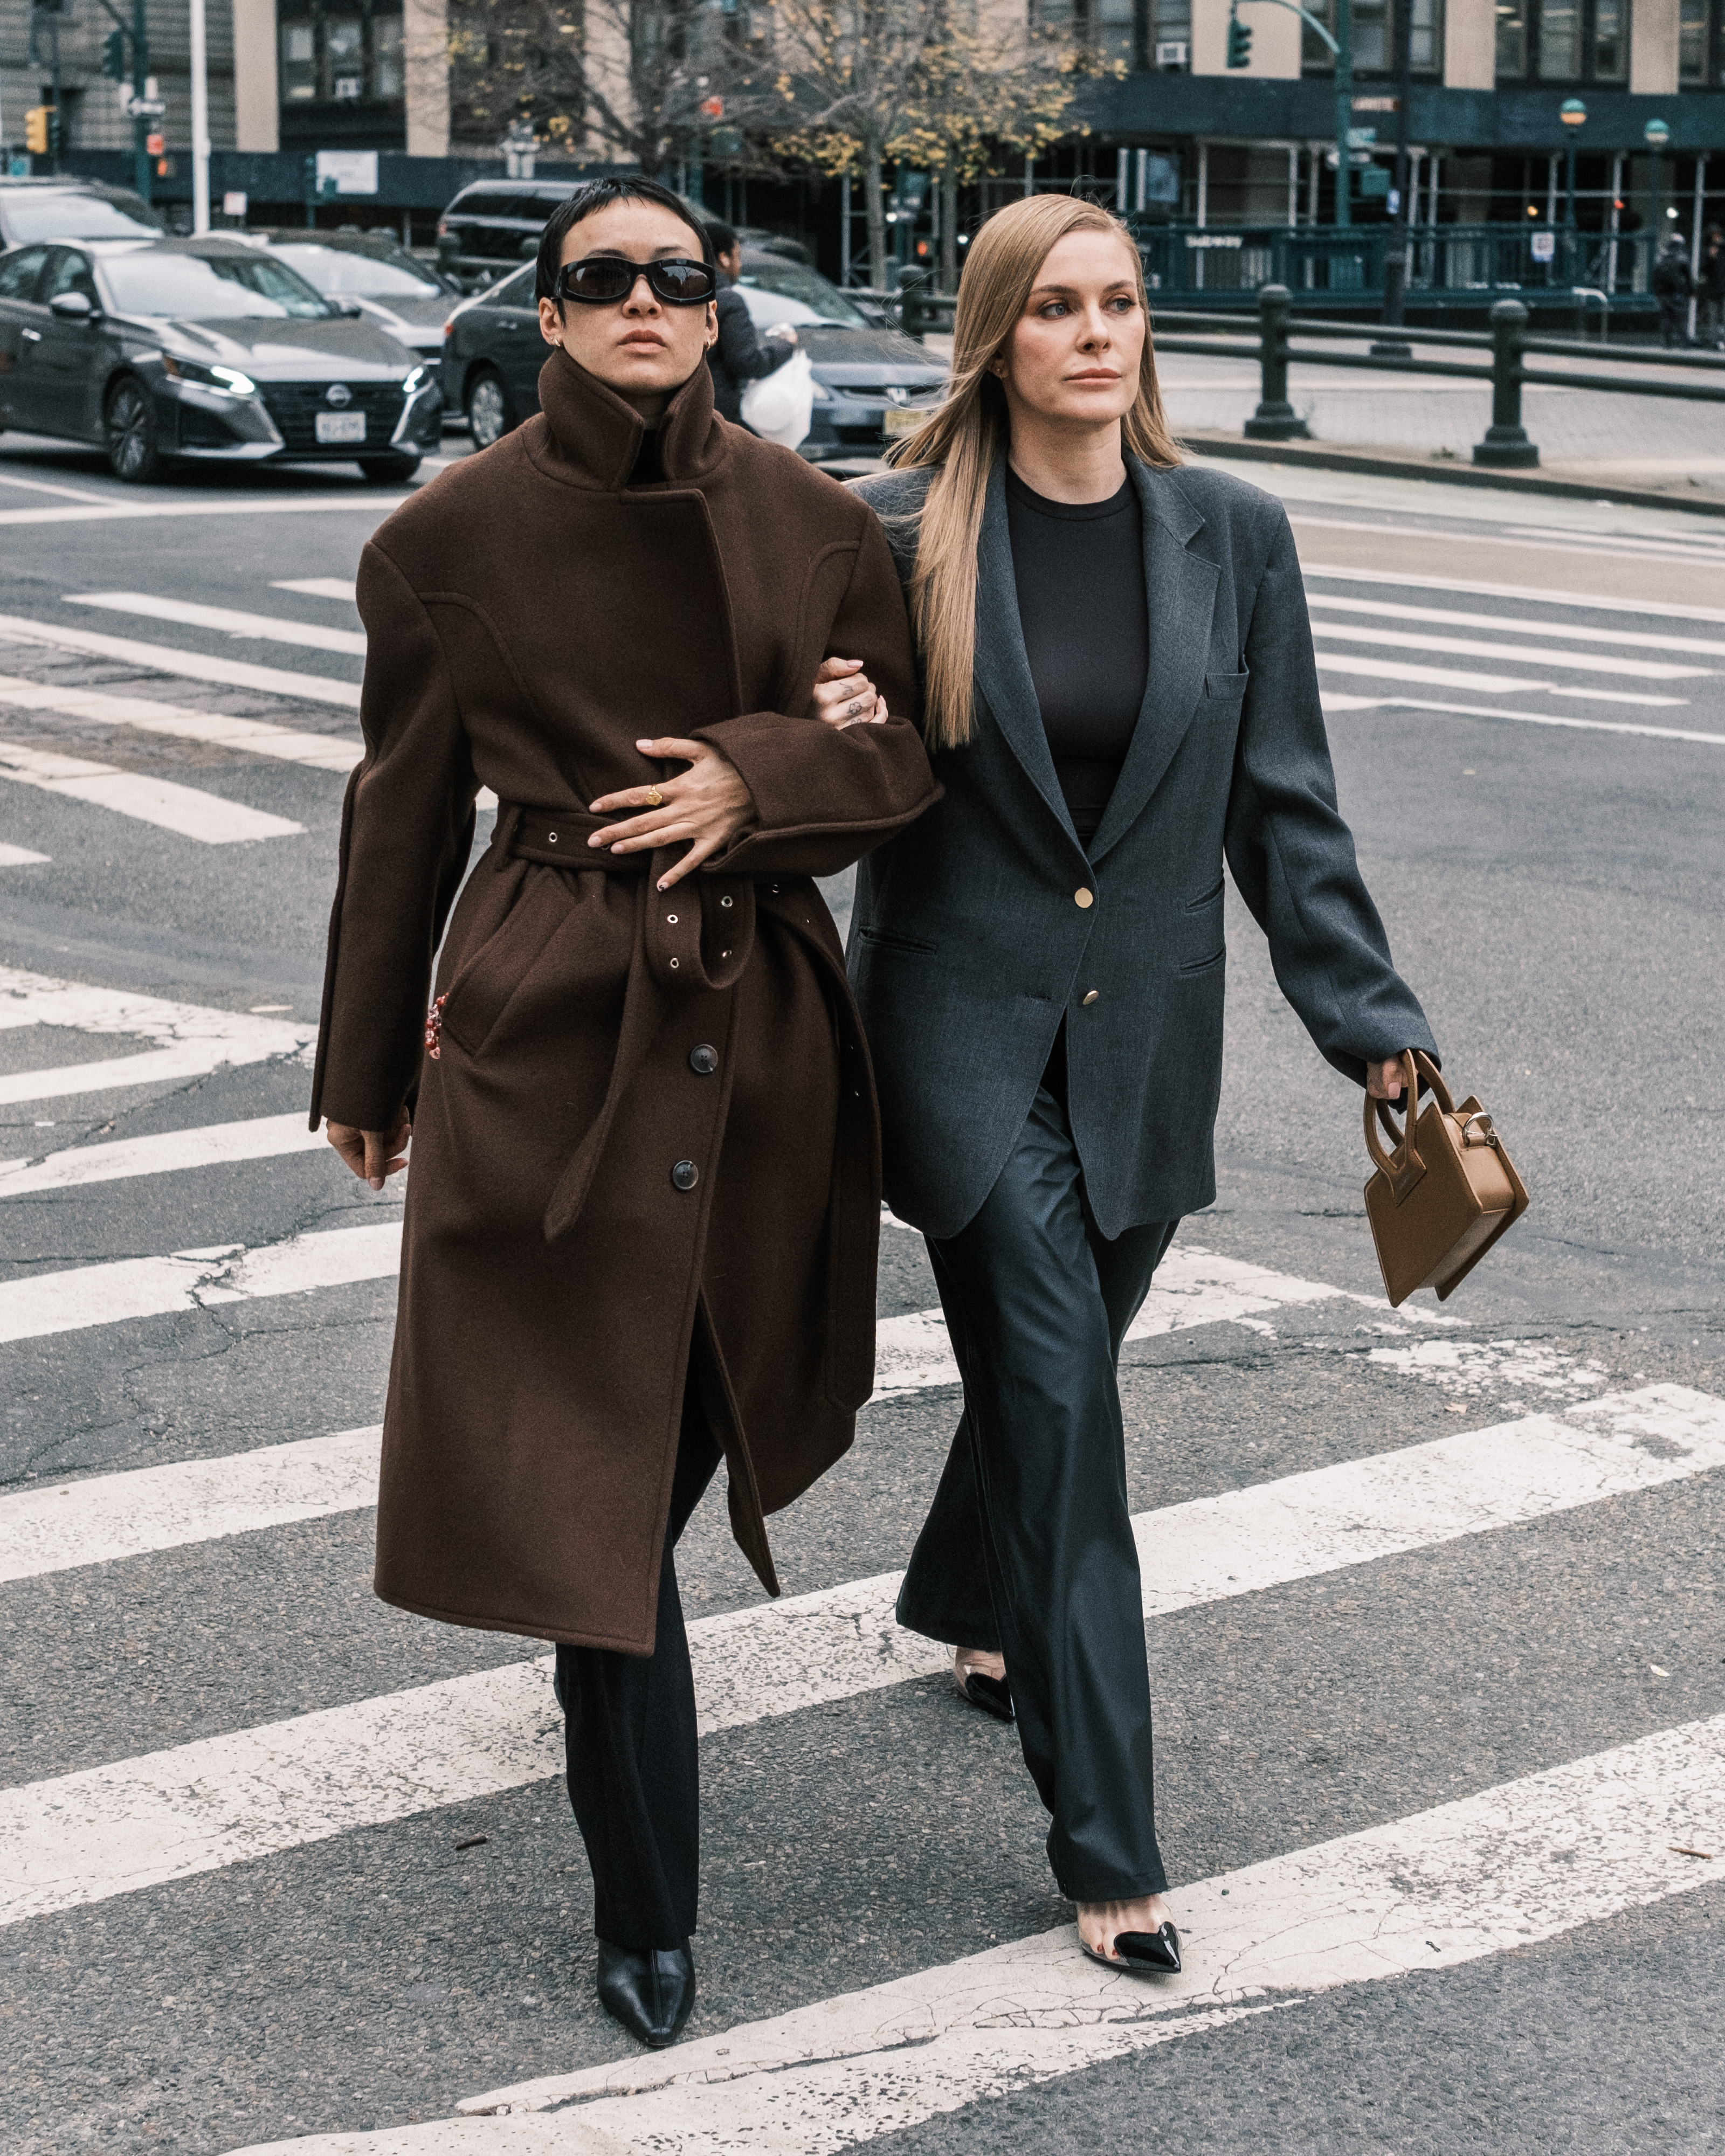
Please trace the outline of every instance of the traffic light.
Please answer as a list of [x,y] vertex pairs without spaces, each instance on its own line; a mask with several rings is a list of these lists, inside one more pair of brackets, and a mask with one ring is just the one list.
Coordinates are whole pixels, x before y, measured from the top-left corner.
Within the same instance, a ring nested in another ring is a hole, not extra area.
[[46,157],[50,154],[50,119],[54,108],[45,105],[28,109],[25,116],[25,143],[27,150],[33,155]]
[[110,33],[104,42],[101,72],[105,79],[118,83],[129,80],[126,62],[126,33],[117,28]]
[[1239,21],[1236,8],[1231,10],[1228,26],[1225,62],[1226,68],[1231,70],[1245,69],[1249,65],[1252,33],[1250,28]]

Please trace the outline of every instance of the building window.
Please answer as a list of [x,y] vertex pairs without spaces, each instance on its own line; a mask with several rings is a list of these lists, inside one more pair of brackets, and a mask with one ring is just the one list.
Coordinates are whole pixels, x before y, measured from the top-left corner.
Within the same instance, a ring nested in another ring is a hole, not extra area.
[[1140,59],[1137,28],[1137,0],[1090,0],[1090,38],[1093,49],[1103,59],[1122,61],[1129,68],[1138,66]]
[[315,29],[310,23],[288,23],[282,27],[282,95],[285,100],[301,101],[314,100],[317,95]]
[[1414,72],[1435,72],[1441,65],[1441,27],[1440,0],[1412,0],[1409,15],[1409,63]]
[[340,11],[314,2],[309,13],[284,22],[280,27],[281,94],[284,104],[400,102],[404,95],[402,16],[359,13],[354,0],[343,0]]
[[[1356,70],[1368,74],[1391,74],[1398,69],[1397,33],[1400,15],[1398,0],[1353,0],[1353,62]],[[1414,72],[1436,73],[1442,65],[1442,0],[1409,0],[1409,66]],[[1307,73],[1332,74],[1335,62],[1328,47],[1307,26],[1302,32],[1302,70]],[[1332,0],[1305,0],[1307,10],[1334,33]]]
[[1592,44],[1592,79],[1604,82],[1625,81],[1628,73],[1627,0],[1595,0]]
[[1621,83],[1628,75],[1629,0],[1497,0],[1497,75],[1500,80],[1533,78],[1549,83],[1585,82]]
[[1711,0],[1681,0],[1679,54],[1679,80],[1686,84],[1705,84],[1711,73]]
[[1578,78],[1581,73],[1580,0],[1541,0],[1538,21],[1538,70],[1541,80],[1568,81]]

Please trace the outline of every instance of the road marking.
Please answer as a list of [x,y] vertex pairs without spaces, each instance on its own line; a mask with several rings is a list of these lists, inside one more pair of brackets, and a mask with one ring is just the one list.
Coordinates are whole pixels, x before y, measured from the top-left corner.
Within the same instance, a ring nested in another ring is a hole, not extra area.
[[1425,573],[1379,572],[1302,562],[1303,577],[1504,598],[1557,606],[1696,622],[1725,623],[1725,608],[1711,608],[1645,599],[1625,599],[1492,582],[1455,578]]
[[65,593],[64,603],[121,612],[186,625],[199,626],[242,638],[290,643],[362,658],[367,649],[365,634],[276,617],[131,592]]
[[1725,658],[1725,641],[1596,628],[1579,624],[1409,605],[1319,593],[1308,595],[1312,608],[1328,613],[1344,612],[1393,619],[1545,635],[1558,634],[1567,639]]
[[144,698],[0,675],[0,705],[56,712],[105,725],[133,726],[150,732],[213,743],[277,760],[347,773],[363,753],[363,741],[356,735],[326,735],[290,730],[260,721],[195,711]]
[[20,477],[10,470],[0,467],[0,484],[17,489],[44,494],[86,504],[103,505],[113,498],[85,490]]
[[1589,731],[1725,747],[1725,735],[1623,721],[1594,721],[1558,714],[1476,706],[1410,697],[1359,698],[1327,696],[1323,699],[1326,711],[1374,707],[1425,711],[1442,715],[1512,721],[1571,730]]
[[1539,693],[1547,686],[1543,682],[1487,674],[1470,670],[1441,669],[1405,663],[1332,654],[1319,650],[1316,657],[1320,671],[1473,689],[1484,693]]
[[[498,2115],[498,2148],[528,2146],[509,2132],[515,2115],[564,2106],[542,2145],[713,2156],[741,2149],[821,2156],[974,2104],[1348,1986],[1467,1964],[1671,1898],[1704,1882],[1672,1845],[1717,1829],[1725,1768],[1725,1716],[1690,1722],[1417,1813],[1173,1891],[1187,1963],[1180,1975],[1146,1981],[1101,1969],[1080,1955],[1071,1926],[660,2051],[492,2091],[460,2103],[458,2116]],[[274,2143],[311,2156],[371,2156],[437,2146],[432,2127]],[[484,2156],[485,2139],[449,2143]]]
[[256,1449],[243,1454],[94,1477],[68,1485],[0,1496],[0,1582],[130,1558],[150,1553],[372,1506],[376,1502],[381,1432],[373,1427]]
[[158,1044],[151,1052],[48,1070],[24,1070],[0,1075],[0,1105],[207,1074],[223,1065],[243,1065],[287,1057],[310,1061],[316,1027],[69,983],[0,965],[0,1031],[37,1025],[64,1027],[99,1034],[139,1035]]
[[106,809],[209,844],[234,844],[303,834],[305,826],[211,793],[145,774],[125,772],[113,766],[0,741],[0,777]]
[[[1518,549],[1574,554],[1597,562],[1601,557],[1594,546],[1570,543],[1584,535],[1567,534],[1565,538],[1512,536],[1509,526],[1487,530],[1448,528],[1438,526],[1414,526],[1338,517],[1313,516],[1288,511],[1290,525],[1367,533],[1378,538],[1404,538],[1476,547],[1481,545],[1510,545]],[[1642,561],[1666,560],[1702,566],[1710,565],[1712,557],[1697,554],[1679,541],[1643,541],[1633,558]],[[1413,579],[1388,578],[1384,581],[1416,581]]]
[[0,1201],[39,1191],[63,1189],[134,1177],[198,1169],[322,1148],[327,1142],[322,1132],[310,1131],[305,1114],[297,1113],[254,1118],[141,1137],[62,1149],[39,1159],[0,1161]]
[[1616,554],[1630,550],[1676,547],[1692,552],[1695,559],[1725,562],[1725,536],[1700,532],[1669,537],[1624,533],[1596,534],[1577,531],[1568,528],[1529,525],[1504,527],[1510,536],[1533,539],[1558,536],[1572,544]]
[[393,1218],[386,1223],[352,1229],[321,1230],[252,1249],[231,1245],[121,1260],[19,1277],[0,1285],[0,1344],[139,1319],[188,1312],[234,1301],[300,1293],[392,1276],[399,1270],[400,1223]]
[[1314,634],[1322,639],[1381,645],[1387,648],[1486,658],[1517,665],[1549,665],[1569,670],[1611,675],[1651,681],[1670,681],[1710,677],[1717,670],[1656,661],[1615,658],[1592,653],[1570,652],[1548,646],[1528,647],[1494,639],[1455,638],[1326,621],[1313,621]]
[[401,506],[403,495],[357,494],[342,496],[213,499],[180,496],[144,501],[103,498],[99,506],[94,500],[74,506],[32,510],[0,510],[0,526],[47,525],[73,522],[185,517],[331,513],[366,515],[374,525],[379,516]]
[[46,864],[51,857],[10,844],[0,843],[0,867]]
[[271,694],[359,708],[360,686],[331,677],[275,669],[134,639],[10,615],[0,615],[0,640],[21,640],[90,653],[187,678],[257,689]]
[[271,588],[306,595],[357,603],[357,584],[353,581],[331,578],[313,578],[296,580],[273,580]]
[[[0,1924],[65,1909],[542,1780],[562,1772],[562,1730],[548,1689],[552,1656],[536,1659],[207,1739],[0,1792]],[[1681,1387],[1660,1385],[1191,1502],[1137,1517],[1147,1616],[1208,1604],[1672,1484],[1725,1466],[1725,1403]],[[892,1607],[901,1575],[891,1573],[697,1621],[689,1630],[705,1735],[880,1690],[944,1668],[946,1650],[896,1626]],[[38,1532],[41,1492],[17,1517]]]

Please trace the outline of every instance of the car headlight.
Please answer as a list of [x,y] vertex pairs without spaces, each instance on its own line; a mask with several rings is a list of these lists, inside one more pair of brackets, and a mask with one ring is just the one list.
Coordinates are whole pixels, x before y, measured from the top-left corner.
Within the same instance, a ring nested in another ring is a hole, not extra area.
[[162,356],[165,370],[171,377],[191,382],[236,397],[250,397],[256,393],[256,383],[244,372],[228,367],[205,363],[165,353]]
[[424,386],[429,372],[424,363],[414,367],[403,379],[401,387],[403,398],[410,398]]

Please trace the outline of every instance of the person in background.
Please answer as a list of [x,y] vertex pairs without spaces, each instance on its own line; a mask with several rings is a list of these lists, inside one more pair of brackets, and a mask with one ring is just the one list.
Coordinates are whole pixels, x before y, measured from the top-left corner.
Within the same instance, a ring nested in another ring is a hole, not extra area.
[[1709,228],[1705,235],[1697,289],[1700,301],[1699,339],[1702,344],[1725,350],[1725,231],[1716,226]]
[[744,425],[740,403],[746,383],[768,377],[788,362],[798,341],[794,328],[788,322],[773,326],[763,339],[757,336],[746,300],[736,288],[742,274],[742,247],[733,228],[714,220],[707,225],[723,280],[717,295],[717,339],[706,354],[713,380],[714,405],[721,418]]
[[1685,242],[1674,234],[1666,239],[1651,275],[1651,289],[1658,305],[1661,343],[1666,349],[1691,342],[1688,329],[1689,304],[1697,287],[1686,257]]

